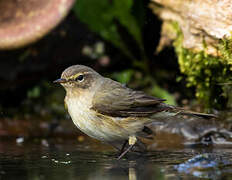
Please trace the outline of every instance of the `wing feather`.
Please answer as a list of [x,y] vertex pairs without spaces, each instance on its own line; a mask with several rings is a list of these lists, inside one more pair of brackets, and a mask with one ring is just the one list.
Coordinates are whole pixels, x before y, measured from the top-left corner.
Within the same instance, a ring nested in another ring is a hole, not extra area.
[[164,99],[160,99],[152,96],[147,95],[141,91],[135,91],[117,82],[107,78],[105,78],[105,81],[94,95],[92,109],[102,114],[109,115],[116,117],[122,117],[135,116],[144,117],[149,116],[154,113],[162,111],[167,109],[167,106],[163,106],[163,101],[166,101]]

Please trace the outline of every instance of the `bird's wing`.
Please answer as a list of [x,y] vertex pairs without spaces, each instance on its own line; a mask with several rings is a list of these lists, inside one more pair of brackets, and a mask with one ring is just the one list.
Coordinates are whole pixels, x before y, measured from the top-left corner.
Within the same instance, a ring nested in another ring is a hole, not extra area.
[[140,91],[135,91],[126,87],[119,83],[110,79],[105,78],[105,81],[94,95],[92,105],[92,109],[102,114],[117,117],[126,117],[130,116],[139,117],[144,117],[149,116],[154,113],[163,111],[167,109],[167,106],[162,106],[164,99],[161,99],[147,95],[144,93]]

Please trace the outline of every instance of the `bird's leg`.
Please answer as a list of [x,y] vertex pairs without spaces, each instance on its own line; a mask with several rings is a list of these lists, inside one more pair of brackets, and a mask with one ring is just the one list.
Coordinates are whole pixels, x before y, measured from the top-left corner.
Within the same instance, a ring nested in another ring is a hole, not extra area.
[[130,151],[135,144],[137,140],[136,136],[130,136],[129,138],[128,145],[129,143],[129,147],[123,152],[121,154],[117,159],[118,160],[120,160],[126,153]]
[[128,140],[125,140],[122,146],[120,151],[120,155],[123,153],[126,146],[128,142]]

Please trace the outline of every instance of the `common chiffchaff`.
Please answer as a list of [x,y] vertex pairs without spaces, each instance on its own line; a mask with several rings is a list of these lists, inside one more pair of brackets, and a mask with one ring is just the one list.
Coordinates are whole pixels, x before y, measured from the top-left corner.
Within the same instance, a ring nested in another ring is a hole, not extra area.
[[[147,95],[143,92],[133,90],[120,83],[104,77],[90,68],[82,65],[75,65],[68,68],[62,73],[61,78],[53,82],[60,83],[65,88],[66,92],[65,103],[69,113],[75,125],[83,132],[91,137],[110,144],[120,150],[118,146],[124,144],[121,148],[121,154],[118,159],[119,159],[131,149],[139,139],[141,136],[143,138],[152,134],[152,130],[147,127],[148,124],[154,121],[163,119],[180,114],[203,116],[214,116],[211,115],[186,111],[180,108],[165,104],[163,99],[161,99]],[[124,151],[126,144],[128,145],[128,148]]]

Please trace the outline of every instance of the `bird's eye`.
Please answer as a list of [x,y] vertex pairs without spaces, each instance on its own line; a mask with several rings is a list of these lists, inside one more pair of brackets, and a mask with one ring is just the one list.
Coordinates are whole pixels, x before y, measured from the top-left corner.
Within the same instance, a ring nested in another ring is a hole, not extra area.
[[82,75],[77,76],[75,80],[80,82],[84,80],[84,75],[80,74]]

